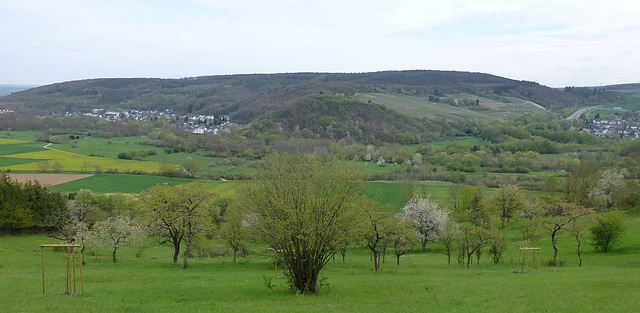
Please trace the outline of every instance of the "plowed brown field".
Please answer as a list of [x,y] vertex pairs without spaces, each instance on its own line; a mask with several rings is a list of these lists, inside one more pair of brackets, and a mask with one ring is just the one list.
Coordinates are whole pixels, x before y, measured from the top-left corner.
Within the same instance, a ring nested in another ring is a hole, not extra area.
[[24,183],[30,181],[37,181],[41,184],[45,186],[52,186],[76,180],[88,177],[93,176],[92,174],[7,174],[12,180]]

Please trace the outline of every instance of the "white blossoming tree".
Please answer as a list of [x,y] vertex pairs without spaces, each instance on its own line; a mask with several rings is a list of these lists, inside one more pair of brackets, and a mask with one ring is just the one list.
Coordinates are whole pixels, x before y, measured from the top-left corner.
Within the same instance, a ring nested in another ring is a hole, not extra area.
[[597,181],[597,186],[588,190],[588,196],[596,200],[597,202],[604,203],[605,210],[609,210],[613,205],[615,201],[616,196],[619,192],[623,190],[624,186],[624,175],[616,169],[611,170],[607,170],[603,172],[601,178]]
[[131,220],[125,216],[115,216],[102,221],[97,222],[94,227],[94,229],[98,242],[105,246],[110,246],[112,249],[112,259],[115,264],[117,261],[116,257],[117,249],[122,245],[127,243],[125,241],[131,236],[135,226]]
[[428,199],[413,198],[407,202],[400,214],[401,218],[413,221],[414,228],[420,239],[421,243],[422,251],[426,252],[426,243],[429,241],[435,240],[444,229],[449,215],[449,211],[440,207],[437,203]]

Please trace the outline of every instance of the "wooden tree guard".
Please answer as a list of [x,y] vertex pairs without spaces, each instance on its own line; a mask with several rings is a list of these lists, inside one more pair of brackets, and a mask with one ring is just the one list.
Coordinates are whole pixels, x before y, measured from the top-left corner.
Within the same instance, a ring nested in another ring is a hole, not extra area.
[[[538,272],[539,254],[540,248],[528,247],[520,247],[519,256],[518,267],[517,272],[520,273],[526,273],[528,272],[529,262],[529,251],[533,250],[533,251],[537,253],[533,256],[535,256],[536,264],[536,273]],[[525,260],[526,258],[526,270],[524,264],[521,269],[521,265]],[[523,251],[525,251],[524,254],[524,259],[523,256]]]
[[[43,286],[42,284],[43,295],[45,295],[45,277],[44,254],[44,247],[67,247],[67,277],[66,290],[65,294],[71,295],[76,293],[76,264],[75,251],[78,250],[78,259],[80,278],[81,294],[84,295],[83,279],[82,268],[82,262],[79,249],[73,249],[81,246],[77,244],[41,244],[42,260],[42,276]],[[72,275],[72,280],[69,279],[69,275]],[[71,292],[71,283],[72,285],[73,292]],[[72,268],[72,271],[68,270]]]

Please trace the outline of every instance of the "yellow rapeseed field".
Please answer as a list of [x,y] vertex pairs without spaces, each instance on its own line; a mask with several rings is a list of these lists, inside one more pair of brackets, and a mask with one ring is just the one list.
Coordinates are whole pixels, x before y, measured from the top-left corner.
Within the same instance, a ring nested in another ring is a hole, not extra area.
[[28,143],[29,141],[20,140],[12,139],[0,138],[0,145],[13,144]]
[[[48,161],[49,171],[53,170],[53,164],[58,163],[62,166],[61,170],[66,172],[70,171],[75,172],[104,172],[112,170],[116,170],[119,172],[124,172],[141,171],[151,173],[159,171],[159,164],[155,162],[128,160],[111,159],[99,157],[89,157],[58,150],[47,150],[42,151],[9,155],[3,156],[10,158],[44,160]],[[9,169],[19,171],[37,171],[41,170],[40,161],[33,161],[35,162],[14,165],[6,167],[0,167],[0,169]]]

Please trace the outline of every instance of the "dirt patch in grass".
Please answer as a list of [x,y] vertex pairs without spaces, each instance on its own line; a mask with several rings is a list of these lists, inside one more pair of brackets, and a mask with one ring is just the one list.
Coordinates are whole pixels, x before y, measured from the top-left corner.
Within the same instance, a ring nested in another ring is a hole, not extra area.
[[12,180],[24,183],[30,181],[37,181],[41,184],[45,186],[53,186],[64,183],[93,176],[93,174],[7,174]]

